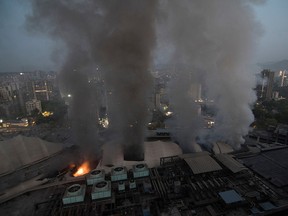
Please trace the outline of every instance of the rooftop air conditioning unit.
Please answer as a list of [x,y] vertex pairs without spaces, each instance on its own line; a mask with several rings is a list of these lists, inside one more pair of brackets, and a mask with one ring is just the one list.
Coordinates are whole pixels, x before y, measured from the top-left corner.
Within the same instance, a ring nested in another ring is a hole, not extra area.
[[95,183],[92,188],[91,196],[92,200],[99,199],[108,198],[106,197],[111,197],[111,185],[110,181],[100,181],[102,182]]
[[70,186],[66,189],[66,190],[62,199],[63,204],[70,204],[79,202],[83,202],[84,200],[86,190],[86,186],[85,185],[75,184]]
[[103,170],[92,170],[91,172],[90,170],[89,176],[88,174],[86,178],[87,184],[88,185],[94,185],[92,184],[102,181],[106,180],[105,179],[105,171]]
[[133,174],[134,178],[146,177],[149,176],[149,170],[146,164],[136,164],[138,165],[134,165],[133,168]]
[[113,168],[111,171],[111,181],[115,181],[126,180],[127,178],[127,171],[126,167],[115,167],[117,168]]

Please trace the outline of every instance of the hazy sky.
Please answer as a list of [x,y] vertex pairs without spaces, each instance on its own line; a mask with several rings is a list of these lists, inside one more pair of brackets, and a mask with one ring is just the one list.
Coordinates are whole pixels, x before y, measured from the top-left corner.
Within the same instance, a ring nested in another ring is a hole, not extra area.
[[255,6],[256,17],[258,21],[262,24],[264,30],[264,34],[260,40],[258,53],[257,58],[257,62],[279,61],[284,59],[288,59],[288,15],[287,11],[288,7],[288,0],[268,0],[266,4]]
[[[35,35],[28,32],[25,28],[25,16],[31,12],[29,3],[25,0],[0,0],[0,72],[15,72],[40,69],[45,70],[56,70],[60,67],[50,59],[54,55],[54,59],[58,58],[53,51],[53,47],[55,47],[55,42],[43,35],[39,34]],[[257,51],[256,61],[259,62],[278,61],[279,60],[288,59],[288,15],[287,11],[288,7],[288,0],[268,0],[266,4],[254,6],[255,10],[255,15],[258,21],[262,23],[264,32],[262,37],[259,41],[259,48]],[[59,50],[59,41],[56,46]]]

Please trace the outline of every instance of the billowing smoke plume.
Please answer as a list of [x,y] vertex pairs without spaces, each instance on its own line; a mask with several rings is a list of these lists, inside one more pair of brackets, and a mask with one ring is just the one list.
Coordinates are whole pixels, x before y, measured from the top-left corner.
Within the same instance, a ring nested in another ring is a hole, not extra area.
[[109,19],[105,20],[108,32],[107,39],[98,47],[93,50],[100,53],[101,64],[107,65],[107,70],[105,73],[105,78],[107,85],[111,92],[111,104],[110,109],[112,124],[112,129],[119,135],[116,137],[121,137],[120,141],[124,147],[124,158],[128,160],[140,160],[144,159],[144,152],[143,145],[144,135],[143,130],[147,122],[148,107],[147,102],[151,87],[152,79],[149,69],[151,59],[150,55],[153,49],[155,40],[154,29],[156,6],[156,1],[139,1],[130,0],[126,1],[113,1],[113,6],[104,12]]
[[72,114],[73,112],[75,134],[78,139],[78,144],[92,154],[101,152],[97,136],[97,103],[99,99],[88,81],[88,75],[91,71],[95,71],[97,66],[101,66],[104,80],[108,90],[108,107],[110,127],[124,148],[126,159],[143,159],[143,130],[146,122],[147,110],[147,100],[151,85],[151,76],[148,70],[150,66],[150,54],[154,44],[154,26],[156,7],[156,1],[138,0],[107,0],[103,1],[67,0],[32,0],[33,14],[28,20],[31,28],[45,32],[65,42],[67,49],[67,56],[61,72],[63,85],[67,93],[71,94],[73,99]]
[[99,151],[97,132],[97,104],[99,100],[95,94],[92,86],[88,85],[88,74],[98,66],[102,67],[102,72],[108,92],[108,111],[111,130],[123,148],[127,159],[143,159],[143,130],[146,122],[147,110],[147,100],[151,84],[151,79],[149,71],[151,56],[155,43],[155,18],[157,13],[157,35],[158,49],[155,55],[157,60],[170,56],[165,63],[170,63],[174,69],[172,75],[172,80],[169,87],[170,99],[174,114],[174,134],[185,151],[196,151],[195,138],[200,134],[202,127],[199,120],[198,111],[198,106],[195,102],[196,97],[190,94],[191,86],[201,84],[206,90],[207,97],[214,99],[217,108],[216,125],[214,132],[209,135],[209,141],[222,140],[229,142],[234,148],[238,148],[243,141],[243,137],[248,131],[249,124],[253,121],[253,117],[250,106],[255,100],[253,89],[254,83],[254,77],[247,67],[252,61],[253,50],[260,31],[259,25],[255,21],[251,4],[264,2],[260,0],[187,0],[175,1],[161,0],[158,6],[154,0],[93,0],[45,0],[41,1],[32,0],[33,14],[29,19],[30,27],[48,33],[56,38],[64,41],[67,48],[67,55],[61,74],[64,86],[67,92],[72,94],[73,100],[73,113],[76,132],[79,143],[91,152]]
[[201,151],[201,148],[196,144],[195,139],[199,133],[199,129],[203,127],[199,111],[200,111],[200,105],[197,105],[194,101],[198,99],[196,92],[199,87],[199,82],[195,82],[198,77],[194,77],[190,65],[175,65],[174,69],[171,75],[171,80],[168,87],[168,94],[170,97],[171,108],[173,112],[172,119],[167,120],[167,124],[171,131],[172,135],[181,146],[183,152],[194,152]]
[[[243,141],[243,136],[247,134],[249,125],[253,121],[253,117],[250,106],[255,101],[255,95],[253,91],[255,77],[248,68],[252,61],[253,51],[261,29],[255,21],[251,4],[254,1],[244,0],[211,0],[207,1],[199,0],[183,0],[181,1],[161,1],[162,15],[159,21],[158,30],[160,44],[159,49],[159,54],[164,46],[166,50],[161,53],[169,51],[170,55],[169,62],[175,65],[184,65],[188,70],[175,67],[174,77],[192,77],[194,83],[202,83],[207,92],[207,97],[215,99],[215,105],[218,111],[216,118],[216,127],[213,134],[209,136],[209,141],[222,140],[226,141],[231,144],[234,148],[238,148]],[[190,83],[180,78],[178,83],[172,82],[171,91],[177,92],[178,97],[171,97],[171,105],[174,109],[176,127],[190,128],[185,133],[186,140],[181,144],[187,149],[194,149],[186,145],[191,145],[202,126],[195,124],[191,125],[190,121],[196,118],[196,104],[186,96]],[[184,135],[178,134],[176,129],[176,135],[180,142]],[[179,139],[178,135],[183,136]],[[257,4],[261,1],[255,1]]]

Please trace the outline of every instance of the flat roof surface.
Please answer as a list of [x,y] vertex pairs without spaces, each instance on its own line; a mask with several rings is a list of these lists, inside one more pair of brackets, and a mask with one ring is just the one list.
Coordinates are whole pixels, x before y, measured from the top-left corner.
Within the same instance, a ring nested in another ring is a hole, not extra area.
[[[166,142],[160,141],[153,141],[149,142],[144,142],[144,155],[145,157],[143,163],[145,163],[150,167],[156,167],[160,165],[160,158],[163,157],[167,157],[171,156],[180,155],[183,153],[181,149],[177,144],[170,141]],[[103,169],[106,171],[110,171],[112,167],[107,167],[106,164],[111,164],[115,166],[126,166],[129,170],[134,165],[140,162],[138,161],[125,161],[124,159],[121,145],[116,145],[112,143],[107,143],[102,146],[103,152],[103,156],[98,166],[98,169]],[[110,153],[113,152],[113,154]]]
[[210,156],[207,154],[203,154],[199,155],[195,154],[195,155],[188,158],[184,158],[185,161],[189,166],[193,172],[194,174],[198,174],[215,171],[220,170],[222,169],[220,165]]
[[245,166],[236,160],[234,159],[232,155],[224,154],[218,154],[214,156],[216,157],[217,161],[218,160],[231,171],[234,173],[237,173],[248,169]]
[[276,208],[276,206],[272,204],[272,203],[268,201],[269,202],[259,203],[259,207],[260,205],[261,207],[262,208],[266,211]]
[[270,151],[264,152],[258,155],[247,158],[243,158],[241,159],[247,167],[248,167],[254,171],[268,180],[273,184],[279,187],[285,186],[288,185],[288,171],[287,173],[288,165],[288,147],[283,149],[272,150]]
[[221,197],[226,204],[230,204],[240,202],[244,200],[235,190],[228,190],[230,191],[219,192],[220,197]]

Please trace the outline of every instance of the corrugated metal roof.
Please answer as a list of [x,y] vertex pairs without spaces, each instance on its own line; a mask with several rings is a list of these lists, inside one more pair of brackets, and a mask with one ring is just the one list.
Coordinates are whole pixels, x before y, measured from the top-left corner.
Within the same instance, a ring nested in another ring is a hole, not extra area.
[[218,154],[214,156],[218,159],[216,160],[218,160],[225,166],[234,173],[237,173],[247,169],[244,165],[240,163],[231,156],[233,155],[223,154]]
[[206,154],[198,155],[196,153],[196,156],[193,156],[189,158],[184,158],[185,161],[189,166],[195,175],[196,174],[197,174],[209,172],[220,170],[222,169],[221,167],[213,158]]

